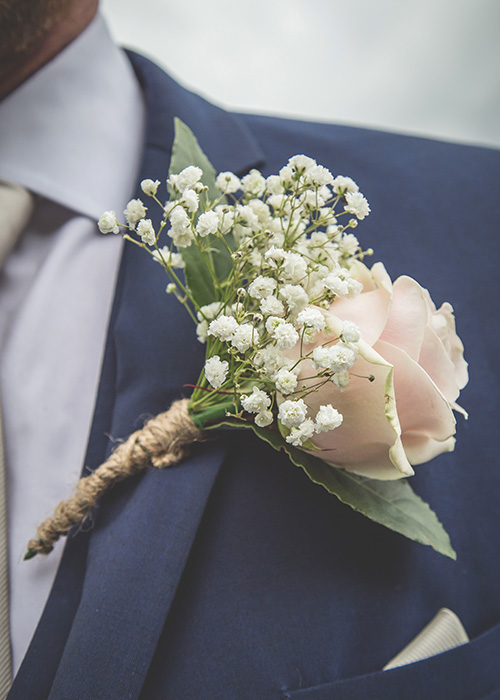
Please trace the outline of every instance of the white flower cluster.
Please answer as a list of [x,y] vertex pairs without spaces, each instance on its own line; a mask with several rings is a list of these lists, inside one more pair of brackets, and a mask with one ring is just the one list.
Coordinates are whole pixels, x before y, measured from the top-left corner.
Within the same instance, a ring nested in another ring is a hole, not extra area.
[[[347,386],[356,357],[360,332],[355,323],[346,320],[340,334],[330,319],[330,308],[336,299],[353,298],[362,291],[362,284],[352,272],[353,263],[364,255],[352,230],[370,211],[369,205],[352,178],[337,176],[305,155],[296,155],[277,174],[266,177],[254,169],[241,179],[232,172],[221,172],[214,183],[221,196],[211,201],[200,167],[190,166],[168,178],[167,186],[173,196],[163,207],[163,221],[157,234],[141,199],[130,200],[124,212],[128,230],[139,239],[137,244],[151,247],[150,252],[172,278],[167,290],[175,293],[186,305],[196,325],[198,340],[208,346],[203,375],[213,396],[233,395],[237,415],[248,421],[248,413],[260,428],[277,421],[288,443],[301,447],[315,434],[339,428],[343,418],[331,404],[321,406],[314,417],[308,414],[307,395],[328,382],[334,392]],[[183,250],[197,245],[206,266],[205,273],[213,280],[216,296],[200,306],[176,271],[184,267]],[[216,245],[228,252],[233,267],[223,284],[216,276]],[[119,231],[115,212],[105,212],[98,223],[102,233]],[[141,190],[156,201],[160,181],[143,180]],[[170,239],[169,245],[157,246],[164,227]]]
[[[156,244],[157,236],[151,220],[145,218],[147,210],[143,202],[139,199],[132,199],[128,203],[123,213],[129,230],[137,234],[143,245],[153,246]],[[103,213],[98,221],[99,230],[104,234],[109,233],[120,233],[120,225],[117,220],[115,211],[110,210]],[[152,181],[144,181],[152,184],[142,191],[148,190],[152,192],[158,185]]]
[[321,405],[316,414],[315,421],[307,417],[308,411],[306,403],[301,399],[296,400],[287,400],[282,403],[279,408],[278,418],[283,425],[291,429],[289,433],[286,437],[286,441],[296,447],[300,447],[316,433],[331,431],[341,426],[343,419],[342,415],[330,404]]
[[245,323],[239,324],[234,317],[230,316],[222,315],[209,323],[207,335],[216,337],[220,340],[228,343],[241,353],[244,353],[252,346],[258,345],[260,337],[259,331],[255,326],[250,323]]
[[251,395],[241,395],[240,398],[241,404],[246,412],[256,414],[255,421],[259,427],[265,427],[271,424],[274,418],[272,411],[268,410],[271,404],[271,398],[267,393],[257,387],[254,386]]
[[[360,333],[355,323],[346,320],[340,335],[329,327],[329,309],[336,298],[353,298],[362,291],[362,285],[350,272],[353,261],[363,256],[357,238],[349,231],[357,223],[351,218],[341,225],[340,216],[350,214],[362,219],[369,214],[369,205],[352,179],[341,176],[334,178],[328,170],[306,156],[296,156],[276,175],[265,178],[256,169],[241,179],[229,172],[220,173],[215,183],[223,195],[243,193],[230,204],[221,199],[197,216],[191,216],[182,198],[178,180],[179,197],[166,213],[172,225],[168,235],[183,246],[185,238],[207,250],[203,239],[233,235],[237,245],[233,253],[233,293],[197,310],[197,335],[200,342],[207,342],[219,352],[205,364],[205,377],[213,389],[234,393],[244,412],[251,415],[259,427],[269,426],[276,418],[291,445],[302,446],[315,434],[336,429],[342,424],[342,416],[331,404],[323,405],[312,417],[307,406],[307,394],[316,387],[330,381],[333,388],[342,390],[349,382],[349,373],[357,358]],[[307,360],[310,376],[305,382],[299,378]],[[187,236],[178,221],[191,222]],[[221,358],[226,358],[227,366],[220,367]]]
[[216,355],[205,361],[205,373],[208,381],[214,389],[218,389],[223,384],[227,377],[228,365],[228,361],[222,361],[218,355]]

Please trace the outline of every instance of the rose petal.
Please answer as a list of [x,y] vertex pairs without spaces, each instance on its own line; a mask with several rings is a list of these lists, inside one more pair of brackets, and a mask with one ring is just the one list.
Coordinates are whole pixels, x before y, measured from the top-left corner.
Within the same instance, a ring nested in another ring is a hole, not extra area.
[[453,451],[455,446],[455,438],[451,437],[444,441],[437,441],[430,437],[421,434],[405,433],[403,437],[404,448],[408,457],[413,465],[422,464],[445,452]]
[[371,275],[373,280],[377,287],[377,288],[381,288],[388,292],[392,295],[393,289],[393,285],[391,279],[384,266],[382,262],[377,262],[372,266],[371,271]]
[[363,285],[363,290],[366,292],[377,290],[377,286],[373,278],[371,270],[363,263],[357,260],[351,265],[350,271],[351,275]]
[[449,355],[440,339],[431,327],[427,326],[418,362],[438,387],[450,404],[454,403],[459,395],[459,388],[456,381],[455,374],[455,367]]
[[382,262],[375,263],[370,269],[365,264],[356,259],[350,267],[351,276],[362,283],[364,292],[374,291],[379,288],[386,289],[384,290],[392,294],[392,282]]
[[[321,404],[331,403],[343,416],[343,424],[333,431],[315,436],[312,442],[324,451],[314,454],[327,462],[361,475],[383,480],[396,479],[411,475],[413,471],[405,455],[400,438],[400,428],[395,409],[392,373],[392,367],[366,343],[359,341],[360,355],[351,372],[359,376],[352,376],[350,384],[342,391],[330,382],[308,396],[306,402],[311,409],[313,416]],[[310,363],[302,363],[310,368],[304,367],[303,372],[311,372]],[[376,379],[370,383],[367,378],[372,373]]]
[[[401,349],[379,340],[375,348],[387,361],[394,365],[394,382],[397,399],[397,409],[402,431],[402,439],[406,450],[405,436],[411,434],[411,449],[408,455],[410,462],[414,464],[422,461],[416,436],[421,436],[422,455],[425,453],[427,440],[430,438],[443,446],[442,451],[448,451],[447,442],[455,433],[455,420],[448,402],[439,389],[426,372]],[[440,453],[436,452],[433,456]]]
[[464,388],[468,381],[468,365],[463,356],[464,352],[464,348],[462,342],[456,332],[454,312],[452,307],[448,302],[444,302],[438,311],[426,289],[426,300],[431,310],[430,320],[430,324],[437,335],[440,339],[455,368],[455,378],[457,385],[460,390]]
[[418,360],[423,341],[429,313],[423,289],[416,281],[409,277],[403,275],[395,281],[393,287],[393,299],[390,314],[383,332],[379,339],[402,349],[414,360]]
[[381,263],[375,264],[370,272],[367,267],[358,262],[355,272],[354,277],[363,283],[363,292],[358,296],[352,299],[337,299],[331,306],[329,311],[342,320],[350,320],[357,324],[360,329],[363,340],[370,345],[374,345],[381,335],[387,322],[391,308],[392,286],[384,267]]

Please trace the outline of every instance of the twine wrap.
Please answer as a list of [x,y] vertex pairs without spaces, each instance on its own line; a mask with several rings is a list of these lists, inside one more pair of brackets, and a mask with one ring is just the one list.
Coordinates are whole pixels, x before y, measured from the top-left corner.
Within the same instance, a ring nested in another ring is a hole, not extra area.
[[48,554],[53,548],[53,544],[75,526],[81,524],[94,507],[97,501],[113,484],[152,468],[163,469],[177,464],[186,456],[190,443],[202,440],[202,433],[195,425],[188,411],[188,399],[175,401],[169,410],[149,420],[142,429],[135,432],[124,442],[115,449],[107,460],[88,476],[81,478],[76,486],[74,495],[58,504],[53,515],[41,523],[37,530],[36,538],[29,541],[25,559],[31,558],[37,554]]

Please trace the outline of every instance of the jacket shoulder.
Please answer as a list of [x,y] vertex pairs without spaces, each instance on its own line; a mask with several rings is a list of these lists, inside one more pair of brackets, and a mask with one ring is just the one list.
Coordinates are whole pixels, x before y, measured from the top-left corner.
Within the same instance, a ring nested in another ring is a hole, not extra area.
[[410,167],[416,170],[427,169],[431,166],[438,168],[438,172],[449,171],[453,173],[453,180],[458,187],[470,179],[485,182],[491,175],[500,173],[500,150],[481,146],[450,142],[369,128],[252,114],[237,114],[259,142],[266,155],[287,158],[303,151],[327,166],[329,162],[340,167],[349,167],[354,171],[388,167],[398,170],[406,170]]

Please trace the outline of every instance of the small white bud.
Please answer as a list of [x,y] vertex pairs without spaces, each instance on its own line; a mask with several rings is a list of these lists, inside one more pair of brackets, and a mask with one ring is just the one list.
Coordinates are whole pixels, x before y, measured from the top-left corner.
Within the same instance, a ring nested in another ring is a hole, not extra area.
[[98,225],[99,229],[102,234],[112,233],[116,234],[120,232],[119,225],[117,220],[115,211],[111,210],[104,212],[100,217],[98,221]]
[[266,410],[259,413],[255,416],[255,422],[257,426],[262,428],[270,425],[273,421],[273,414],[271,410]]
[[318,433],[323,432],[327,432],[333,430],[341,425],[343,421],[343,416],[330,404],[320,406],[316,416],[316,430]]
[[154,181],[150,179],[146,179],[141,181],[141,188],[144,193],[149,196],[153,196],[156,195],[159,185],[161,184],[159,180]]
[[138,222],[146,216],[146,207],[140,199],[131,199],[128,203],[124,211],[124,215],[128,224],[131,228],[135,228]]
[[347,343],[353,343],[358,342],[361,336],[360,330],[356,323],[346,320],[343,324],[342,333],[341,333],[343,340]]

